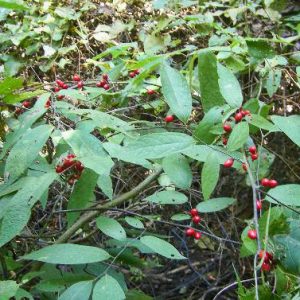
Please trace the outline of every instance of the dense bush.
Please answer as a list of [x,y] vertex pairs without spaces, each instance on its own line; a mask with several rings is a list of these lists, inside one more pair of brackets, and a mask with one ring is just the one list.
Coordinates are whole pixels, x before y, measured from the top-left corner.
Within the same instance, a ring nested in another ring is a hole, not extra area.
[[75,1],[58,3],[54,1],[5,1],[0,1],[0,70],[2,78],[0,85],[1,116],[0,255],[0,299],[142,299],[299,299],[300,252],[299,217],[300,196],[299,173],[300,120],[299,113],[300,77],[299,56],[300,17],[298,3],[272,0],[232,1],[173,1],[169,0],[141,1]]

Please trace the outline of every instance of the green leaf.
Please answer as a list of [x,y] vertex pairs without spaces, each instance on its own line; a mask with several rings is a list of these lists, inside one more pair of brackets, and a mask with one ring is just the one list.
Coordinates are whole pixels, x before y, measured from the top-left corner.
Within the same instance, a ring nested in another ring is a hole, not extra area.
[[145,199],[148,201],[162,205],[171,204],[177,204],[175,205],[186,203],[188,200],[187,196],[179,192],[175,191],[160,191],[162,192],[157,192],[150,196]]
[[220,166],[217,155],[213,152],[212,153],[208,155],[207,159],[203,166],[201,176],[201,184],[204,200],[208,200],[210,196],[214,190],[217,184],[219,178]]
[[9,176],[9,180],[13,181],[23,174],[32,163],[37,156],[49,137],[53,127],[49,125],[43,125],[27,130],[23,136],[14,146],[8,156],[5,167],[5,171]]
[[294,274],[299,275],[300,273],[300,254],[299,250],[300,244],[300,240],[290,235],[275,235],[274,238],[275,246],[280,249],[277,249],[281,252],[284,252],[284,255],[281,257],[280,262],[287,271]]
[[7,206],[5,206],[5,211],[0,213],[3,217],[0,228],[0,247],[9,241],[21,232],[21,231],[26,225],[29,220],[31,212],[31,207],[39,200],[50,185],[59,175],[55,172],[50,172],[38,177],[34,177],[28,178],[22,189],[17,192],[13,197]]
[[[271,189],[270,189],[267,194],[271,196],[266,196],[265,200],[269,201],[270,202],[278,204],[283,203],[284,205],[299,206],[300,206],[299,196],[300,194],[300,185],[296,184],[288,184],[284,185],[281,185]],[[271,198],[272,197],[273,197],[279,201],[281,203],[279,203]]]
[[96,219],[96,221],[97,227],[106,235],[118,240],[122,240],[126,239],[126,233],[124,229],[116,219],[115,221],[115,219],[103,216],[101,216]]
[[191,218],[191,216],[187,214],[179,213],[180,214],[176,214],[171,217],[171,220],[175,221],[179,221],[190,220]]
[[20,1],[14,0],[0,0],[0,7],[8,9],[17,10],[27,10],[30,9],[26,6],[22,4],[20,4]]
[[110,256],[107,252],[97,247],[86,246],[73,244],[58,244],[56,245],[52,245],[33,252],[22,257],[22,259],[29,260],[34,260],[54,264],[71,264],[69,265],[78,264],[85,264],[103,261],[108,259]]
[[[91,205],[95,200],[94,190],[98,179],[98,174],[89,169],[85,169],[76,184],[72,194],[68,203],[68,209],[83,209]],[[80,214],[80,212],[71,212],[67,214],[68,226],[71,226],[76,220]]]
[[217,60],[215,56],[212,52],[206,50],[199,52],[198,61],[198,74],[200,82],[201,100],[203,107],[205,112],[209,111],[212,107],[218,106],[222,106],[224,103],[224,99],[220,91],[218,80],[219,79],[218,75],[217,66]]
[[[3,300],[8,300],[15,296],[19,287],[19,286],[16,282],[11,280],[6,280],[8,281],[0,281],[0,299]],[[0,5],[1,7],[1,2]]]
[[228,69],[222,65],[218,63],[217,65],[217,69],[219,78],[218,83],[219,83],[220,91],[222,95],[228,104],[232,107],[236,107],[238,108],[242,106],[243,98],[242,91],[239,83],[234,74]]
[[126,300],[153,300],[153,298],[149,296],[138,290],[128,290],[126,293]]
[[3,102],[10,104],[14,104],[25,100],[28,99],[38,96],[44,93],[44,91],[42,90],[34,90],[36,91],[22,92],[24,93],[15,94],[11,94],[7,95],[3,98]]
[[282,71],[278,69],[274,70],[270,70],[265,84],[269,97],[271,97],[275,94],[279,87],[281,81]]
[[251,124],[257,127],[265,130],[275,132],[273,131],[278,131],[278,128],[273,124],[260,115],[256,114],[251,114],[251,118],[249,122]]
[[84,282],[79,282],[70,286],[66,291],[65,290],[61,296],[59,296],[58,300],[89,300],[90,296],[93,286],[93,281],[82,281]]
[[113,197],[113,192],[112,181],[110,176],[103,175],[99,175],[97,182],[98,187],[99,187],[106,196],[111,200]]
[[202,143],[205,143],[210,144],[215,140],[216,136],[216,135],[210,132],[210,129],[218,123],[222,123],[222,112],[223,108],[221,107],[213,107],[207,112],[197,126],[193,134],[196,140]]
[[8,95],[14,93],[12,92],[18,89],[23,87],[23,80],[20,78],[16,78],[8,77],[3,79],[0,83],[0,95]]
[[143,236],[140,240],[142,244],[143,244],[148,247],[156,253],[157,253],[167,258],[172,259],[186,259],[185,257],[181,255],[175,247],[169,243],[159,238],[152,236]]
[[144,229],[144,225],[143,224],[140,220],[134,217],[127,217],[129,216],[125,217],[125,221],[131,226],[135,228],[142,229]]
[[62,133],[63,137],[73,150],[78,160],[82,162],[84,166],[92,170],[100,175],[109,175],[112,167],[114,163],[111,159],[105,152],[100,141],[94,136],[83,131],[79,130],[70,130]]
[[245,143],[246,143],[249,136],[249,127],[248,123],[244,122],[241,122],[234,126],[234,127],[230,135],[228,140],[227,149],[230,151],[234,151],[239,149],[243,147]]
[[230,206],[236,202],[236,199],[232,198],[224,197],[220,197],[222,198],[216,198],[201,202],[197,205],[197,210],[201,213],[207,213],[219,211],[224,209]]
[[248,51],[249,55],[255,58],[259,59],[270,58],[274,57],[276,53],[275,54],[274,48],[269,45],[267,41],[259,39],[247,39],[246,42],[248,47]]
[[191,113],[192,107],[192,102],[191,93],[185,78],[176,70],[172,68],[165,63],[163,63],[160,68],[160,72],[162,87],[162,92],[171,110],[182,122],[186,123]]
[[292,115],[288,117],[276,116],[271,116],[271,118],[275,125],[279,127],[279,129],[285,133],[294,143],[300,147],[300,116],[298,115]]
[[151,159],[162,158],[174,153],[177,153],[185,149],[194,144],[194,141],[192,137],[182,133],[170,132],[164,132],[162,133],[154,133],[143,135],[131,143],[127,146],[122,148],[126,151],[128,156],[133,156],[137,158],[144,158]]
[[73,8],[69,7],[57,7],[54,12],[59,16],[64,19],[71,20],[75,20],[79,18],[80,14],[76,12]]
[[164,158],[162,162],[162,166],[165,172],[174,184],[178,187],[184,189],[188,189],[191,185],[193,177],[191,169],[187,159],[182,155],[180,154],[174,154]]
[[92,299],[95,300],[105,300],[109,299],[114,300],[121,300],[125,299],[125,295],[123,290],[122,288],[116,279],[111,276],[107,275],[104,275],[95,285],[94,289],[93,290],[93,294]]

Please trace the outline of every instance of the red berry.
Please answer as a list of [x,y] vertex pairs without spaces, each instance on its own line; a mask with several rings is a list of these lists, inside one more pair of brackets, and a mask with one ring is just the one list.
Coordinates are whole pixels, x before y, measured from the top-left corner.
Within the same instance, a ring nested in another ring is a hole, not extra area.
[[199,224],[201,220],[200,216],[197,215],[193,217],[192,220],[195,224]]
[[74,178],[70,178],[68,181],[69,184],[72,185],[73,185],[75,181]]
[[270,180],[267,178],[263,178],[261,181],[261,185],[265,187],[269,186],[269,184]]
[[257,238],[257,234],[256,230],[252,229],[250,230],[249,230],[247,234],[250,239],[255,240]]
[[242,163],[242,167],[244,171],[247,171],[247,167],[246,163]]
[[83,81],[79,81],[77,84],[78,89],[79,88],[83,88],[84,84]]
[[76,73],[73,77],[73,81],[79,82],[81,79],[79,75],[77,74]]
[[235,161],[231,158],[227,159],[224,163],[224,167],[228,168],[232,167],[232,166],[234,162]]
[[223,145],[227,145],[228,139],[224,137],[223,136],[222,141]]
[[64,89],[68,89],[68,85],[64,83],[62,87]]
[[194,236],[195,232],[195,230],[191,228],[188,228],[186,231],[186,235],[190,237],[190,236]]
[[256,203],[256,207],[258,211],[259,209],[259,212],[262,208],[262,201],[261,200],[257,200]]
[[232,128],[231,128],[230,124],[224,124],[223,127],[224,131],[227,132],[231,132]]
[[134,74],[137,75],[141,72],[137,69],[132,72],[136,73]]
[[59,95],[57,96],[58,100],[62,100],[64,97],[64,95]]
[[70,167],[76,163],[73,159],[70,159],[66,158],[65,160],[64,158],[63,165],[65,168],[69,168]]
[[201,233],[199,232],[195,232],[194,234],[194,238],[197,240],[199,240],[201,237]]
[[129,77],[134,78],[136,75],[136,73],[134,72],[130,72],[129,75]]
[[151,89],[149,89],[148,91],[147,89],[147,94],[150,95],[156,94],[155,93],[155,91]]
[[74,174],[73,176],[74,180],[75,178],[76,180],[80,178],[80,174]]
[[80,172],[82,172],[84,168],[84,166],[81,162],[77,161],[75,164],[75,169]]
[[29,101],[25,101],[22,103],[23,107],[28,108],[32,105],[31,104]]
[[58,167],[57,165],[55,169],[57,173],[60,173],[64,171],[64,168],[62,166],[58,165]]
[[61,89],[59,87],[55,87],[54,90],[54,92],[59,92]]
[[96,85],[98,87],[102,87],[102,86],[101,82],[97,82]]
[[23,111],[20,107],[16,107],[15,112],[16,115],[18,115],[22,113]]
[[264,262],[268,263],[268,262],[273,260],[273,255],[270,253],[266,251],[262,250],[260,250],[259,254],[259,258],[262,259],[264,258]]
[[251,112],[248,110],[243,110],[243,114],[246,115],[251,115]]
[[248,149],[251,154],[256,154],[256,149],[257,151],[256,146],[250,146],[252,147],[248,147],[250,148]]
[[51,102],[50,99],[48,99],[45,104],[45,108],[49,108],[51,106]]
[[77,156],[74,154],[68,154],[67,157],[69,159],[73,159]]
[[243,114],[240,112],[239,112],[235,114],[234,118],[237,124],[239,122],[243,119]]
[[102,76],[103,80],[108,81],[108,77],[109,78],[107,74],[103,74]]
[[269,263],[265,262],[263,262],[261,269],[264,271],[269,272],[271,268],[271,265]]
[[58,79],[56,81],[57,85],[61,87],[62,89],[64,85],[64,82]]
[[190,210],[190,215],[193,217],[198,216],[198,210],[195,208],[194,208]]
[[168,123],[175,121],[174,120],[174,119],[173,115],[167,115],[165,118],[165,122]]
[[103,87],[105,90],[109,90],[110,88],[109,84],[106,83]]
[[251,158],[253,162],[254,161],[258,159],[258,155],[256,152],[255,154],[251,154]]
[[276,187],[278,184],[279,183],[275,180],[273,179],[269,181],[269,187],[272,188]]

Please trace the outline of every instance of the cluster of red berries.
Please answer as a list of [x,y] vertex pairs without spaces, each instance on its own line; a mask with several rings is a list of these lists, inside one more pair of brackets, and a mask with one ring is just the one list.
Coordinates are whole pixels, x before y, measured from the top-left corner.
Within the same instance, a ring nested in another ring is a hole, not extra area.
[[[241,110],[235,114],[234,117],[235,123],[239,123],[244,117],[248,115],[249,117],[251,114],[252,113],[248,110],[239,109]],[[232,128],[230,124],[228,123],[224,123],[223,125],[223,129],[225,132],[226,133],[230,133],[232,130]],[[228,139],[225,135],[224,137],[223,135],[222,140],[223,145],[227,145]]]
[[77,88],[82,89],[84,85],[84,83],[81,79],[79,75],[75,74],[73,77],[73,81],[77,83]]
[[261,268],[264,271],[269,272],[273,263],[273,255],[269,252],[262,250],[260,250],[259,254],[259,258],[264,260],[263,261]]
[[63,159],[62,164],[57,165],[56,168],[56,172],[58,173],[62,173],[66,171],[70,171],[68,175],[68,183],[71,185],[73,185],[75,181],[79,179],[81,175],[84,168],[83,164],[79,161],[75,160],[76,156],[73,154],[68,154],[67,157]]
[[277,181],[273,179],[263,178],[261,181],[261,185],[265,187],[268,187],[273,188],[277,186],[278,184],[278,182]]
[[107,74],[103,74],[102,76],[102,80],[95,85],[98,87],[100,87],[106,90],[109,90],[110,88],[109,82],[109,78]]
[[254,161],[258,159],[258,155],[257,150],[255,145],[251,146],[248,148],[248,149],[251,155],[252,162],[253,161]]
[[[192,218],[193,223],[197,225],[200,223],[201,219],[196,208],[194,208],[190,210],[190,214]],[[194,237],[194,239],[199,240],[201,237],[201,233],[197,231],[196,231],[192,228],[188,228],[186,231],[186,236],[190,237]]]
[[25,101],[22,103],[22,107],[16,107],[15,112],[16,115],[19,115],[23,113],[24,112],[23,108],[29,109],[31,107],[32,103],[29,101]]
[[133,78],[139,74],[140,74],[140,72],[137,68],[136,70],[133,70],[133,71],[129,73],[129,77],[132,78]]

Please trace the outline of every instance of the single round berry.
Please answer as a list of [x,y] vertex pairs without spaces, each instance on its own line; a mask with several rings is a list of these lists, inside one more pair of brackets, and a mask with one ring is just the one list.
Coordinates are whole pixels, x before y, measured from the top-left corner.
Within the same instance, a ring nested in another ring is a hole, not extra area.
[[174,119],[173,115],[169,115],[165,117],[165,122],[168,123],[175,121],[174,120]]
[[230,124],[226,124],[226,122],[223,126],[224,131],[227,132],[231,132],[232,128],[231,128]]
[[198,216],[198,210],[195,208],[194,208],[190,210],[190,215],[193,217]]
[[262,250],[260,250],[259,254],[259,258],[262,259],[264,259],[264,262],[268,262],[267,263],[273,260],[273,255],[269,252]]
[[79,75],[77,74],[76,73],[73,77],[73,81],[77,82],[81,81],[81,79]]
[[147,89],[147,94],[150,95],[156,94],[155,93],[155,91],[151,89],[149,89],[148,91]]
[[84,84],[83,81],[79,81],[77,84],[77,86],[79,89],[83,88]]
[[247,171],[247,167],[246,163],[242,163],[242,167],[244,171]]
[[77,156],[74,154],[68,154],[67,157],[69,159],[73,159]]
[[51,106],[51,102],[50,99],[48,99],[45,104],[45,108],[49,108]]
[[59,92],[61,89],[59,87],[55,87],[54,90],[54,92]]
[[134,78],[136,75],[136,73],[134,72],[130,72],[129,75],[130,78]]
[[270,180],[267,178],[263,178],[261,181],[261,185],[265,187],[269,186],[269,184]]
[[107,74],[103,74],[102,77],[103,80],[108,81],[109,78]]
[[197,215],[192,218],[193,223],[198,224],[199,224],[201,220],[200,216]]
[[26,108],[30,108],[31,104],[29,101],[24,101],[22,104],[22,106]]
[[134,70],[135,75],[141,74],[140,73],[139,69],[135,69],[137,70]]
[[271,269],[271,265],[269,263],[265,262],[263,262],[261,269],[264,271],[269,272]]
[[251,154],[256,154],[257,148],[256,150],[256,146],[250,146],[252,147],[248,147],[250,148],[248,149]]
[[59,87],[63,88],[64,84],[65,83],[61,80],[57,79],[56,82],[56,83]]
[[256,207],[258,211],[259,209],[259,212],[262,208],[262,201],[261,200],[257,200],[256,203]]
[[243,114],[246,115],[251,115],[251,112],[248,110],[243,110]]
[[68,85],[67,84],[63,84],[62,88],[64,89],[68,89]]
[[195,232],[194,234],[194,238],[197,240],[199,240],[201,237],[201,233],[199,232]]
[[224,137],[222,139],[223,146],[224,144],[226,146],[228,142],[228,139]]
[[231,158],[227,159],[224,163],[224,167],[229,168],[233,166],[234,160]]
[[75,169],[80,172],[82,172],[84,170],[84,166],[81,162],[77,161],[75,164]]
[[243,119],[243,114],[240,112],[239,112],[235,114],[234,118],[237,124],[239,122]]
[[258,155],[256,152],[255,154],[251,154],[251,158],[253,162],[254,161],[258,159]]
[[109,84],[106,83],[103,87],[105,90],[109,90],[110,88]]
[[278,182],[276,180],[272,179],[273,180],[269,180],[269,182],[268,186],[271,188],[273,188],[277,186],[278,184]]
[[62,100],[64,97],[64,95],[59,95],[57,96],[58,100]]
[[190,237],[190,236],[194,236],[195,232],[195,230],[191,228],[188,228],[186,231],[186,235]]
[[98,87],[102,87],[102,86],[101,82],[97,82],[96,85]]
[[253,240],[257,239],[257,234],[256,230],[252,229],[250,230],[249,230],[247,234],[249,238]]
[[60,173],[64,171],[64,168],[62,166],[58,165],[57,167],[56,165],[55,171],[56,169],[56,173]]

